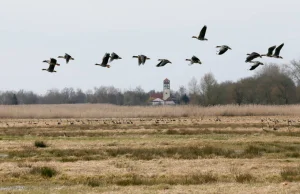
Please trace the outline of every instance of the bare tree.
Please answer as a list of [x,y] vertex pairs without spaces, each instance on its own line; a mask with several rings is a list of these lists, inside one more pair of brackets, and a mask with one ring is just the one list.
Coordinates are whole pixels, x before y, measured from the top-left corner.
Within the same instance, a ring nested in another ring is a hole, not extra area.
[[299,61],[293,60],[288,64],[284,65],[284,68],[287,74],[291,77],[294,82],[298,85],[300,84],[300,59]]
[[212,73],[206,73],[201,79],[200,84],[201,92],[204,98],[204,105],[213,105],[217,104],[218,100],[220,96],[220,94],[218,88],[218,84]]

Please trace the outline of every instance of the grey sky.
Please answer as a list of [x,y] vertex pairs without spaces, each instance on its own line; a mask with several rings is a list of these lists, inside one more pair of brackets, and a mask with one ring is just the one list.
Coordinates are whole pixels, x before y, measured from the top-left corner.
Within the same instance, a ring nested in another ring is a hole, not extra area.
[[[52,88],[77,87],[85,90],[102,85],[111,85],[123,89],[130,89],[140,85],[147,91],[151,89],[162,90],[162,80],[168,77],[171,81],[171,88],[176,90],[181,85],[186,85],[192,77],[200,79],[205,73],[212,72],[219,81],[234,80],[252,75],[249,70],[249,64],[244,63],[247,52],[255,51],[265,53],[268,47],[285,43],[281,53],[283,60],[263,58],[262,62],[273,62],[286,63],[293,59],[299,59],[300,31],[299,21],[300,17],[300,1],[292,0],[254,0],[250,1],[234,0],[188,0],[184,1],[174,0],[104,0],[25,0],[0,0],[0,31],[1,35],[0,48],[1,67],[0,90],[15,90],[24,89],[42,93]],[[53,74],[40,70],[47,67],[43,60],[62,55],[66,52],[70,54],[76,59],[67,65],[63,60],[59,60],[61,66],[56,68],[59,73]],[[99,67],[93,64],[101,61],[105,52],[117,52],[123,59],[112,63],[110,69]],[[198,34],[204,24],[208,26],[207,34],[208,42],[198,41],[190,37]],[[145,65],[139,67],[132,55],[144,54],[152,58]],[[233,50],[221,56],[216,56],[216,45],[228,44]],[[204,65],[189,66],[185,60],[193,55],[199,56]],[[158,58],[166,58],[174,63],[161,68],[155,68]]]

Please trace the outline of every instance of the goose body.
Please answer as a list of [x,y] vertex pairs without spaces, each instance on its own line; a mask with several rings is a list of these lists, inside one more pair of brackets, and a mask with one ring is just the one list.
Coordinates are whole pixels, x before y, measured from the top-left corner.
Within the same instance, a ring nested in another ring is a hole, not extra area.
[[100,64],[94,64],[96,65],[104,67],[110,68],[110,65],[108,65],[109,57],[110,59],[110,54],[109,53],[105,53],[104,58],[103,56],[102,63]]
[[260,65],[265,65],[261,62],[257,61],[252,61],[249,63],[253,63],[253,64],[249,70],[254,70],[255,69]]
[[74,60],[74,58],[70,55],[66,53],[65,54],[64,56],[58,56],[58,58],[63,58],[64,60],[65,58],[67,65],[70,60]]
[[190,61],[191,63],[188,65],[196,64],[194,63],[202,64],[202,63],[198,57],[194,56],[193,55],[191,59],[186,59],[186,61]]
[[220,55],[224,54],[227,50],[232,50],[229,46],[225,45],[221,45],[223,46],[219,46],[215,47],[220,49],[219,50],[217,54]]
[[110,62],[112,62],[114,60],[122,59],[121,56],[120,58],[118,54],[117,56],[117,54],[113,52],[112,54],[111,52],[110,58]]
[[275,49],[275,52],[272,57],[275,58],[282,58],[280,59],[284,58],[280,56],[280,52],[282,48],[284,45],[284,43],[282,44]]
[[151,59],[144,55],[139,55],[137,56],[133,56],[133,58],[138,58],[138,63],[139,65],[143,64],[144,65],[146,61],[146,60],[150,60]]
[[245,62],[250,62],[254,59],[258,57],[262,58],[260,57],[262,57],[259,53],[253,52],[250,54],[246,54],[249,56],[247,57]]
[[156,67],[160,67],[164,66],[169,63],[173,64],[171,63],[173,62],[171,62],[167,59],[161,59],[157,60],[160,61],[156,66]]
[[207,28],[206,24],[201,30],[198,36],[195,36],[191,37],[202,41],[206,41],[209,40],[205,38]]

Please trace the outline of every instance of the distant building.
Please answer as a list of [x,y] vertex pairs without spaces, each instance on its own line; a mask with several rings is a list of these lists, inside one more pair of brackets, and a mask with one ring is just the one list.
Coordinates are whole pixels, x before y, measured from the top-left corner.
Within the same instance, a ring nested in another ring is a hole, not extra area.
[[166,78],[163,82],[163,92],[161,93],[154,93],[150,95],[150,98],[152,105],[174,105],[176,104],[174,100],[172,99],[171,94],[170,84],[170,80]]
[[170,80],[169,80],[166,78],[163,83],[163,100],[165,101],[171,97],[170,84]]

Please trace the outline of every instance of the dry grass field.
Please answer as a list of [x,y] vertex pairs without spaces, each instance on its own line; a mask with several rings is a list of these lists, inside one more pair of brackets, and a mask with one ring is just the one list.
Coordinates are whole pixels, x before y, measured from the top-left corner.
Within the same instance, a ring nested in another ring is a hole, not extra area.
[[173,193],[300,193],[300,106],[225,106],[204,108],[187,106],[183,107],[121,107],[109,105],[37,105],[33,106],[0,106],[0,193]]

